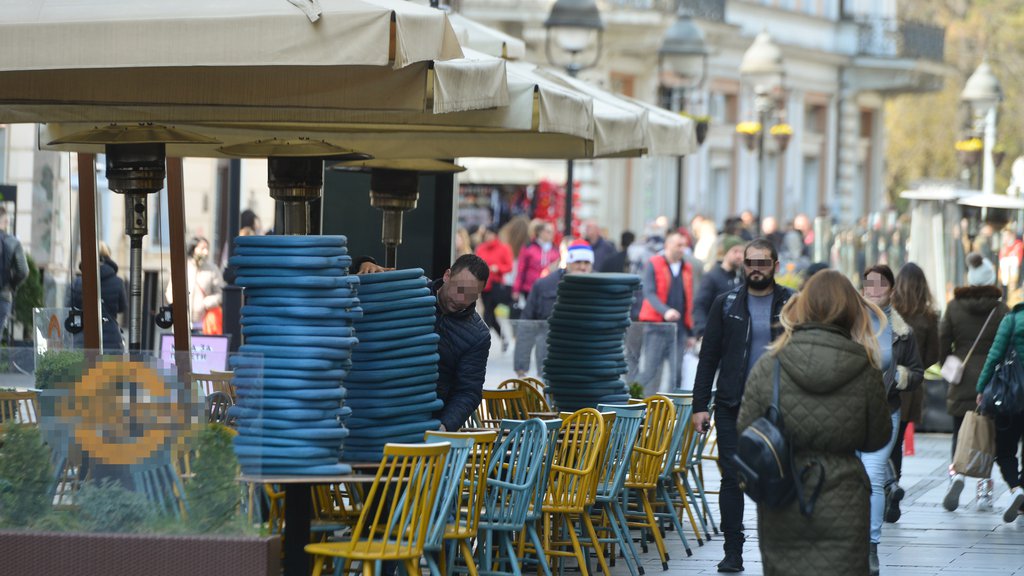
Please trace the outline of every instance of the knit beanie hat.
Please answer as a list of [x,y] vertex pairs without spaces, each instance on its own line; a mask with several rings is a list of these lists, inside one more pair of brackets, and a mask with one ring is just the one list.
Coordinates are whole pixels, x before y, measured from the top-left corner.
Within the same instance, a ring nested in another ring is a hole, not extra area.
[[[987,259],[982,257],[979,264],[969,268],[967,275],[968,285],[973,286],[980,286],[995,285],[997,280],[995,270],[991,262]],[[970,260],[978,261],[969,257],[969,264],[974,263]]]
[[579,239],[570,243],[567,250],[567,263],[582,262],[594,263],[594,253],[592,248],[586,240]]
[[721,251],[723,255],[729,252],[735,246],[744,244],[743,239],[738,236],[734,235],[725,235],[720,239]]

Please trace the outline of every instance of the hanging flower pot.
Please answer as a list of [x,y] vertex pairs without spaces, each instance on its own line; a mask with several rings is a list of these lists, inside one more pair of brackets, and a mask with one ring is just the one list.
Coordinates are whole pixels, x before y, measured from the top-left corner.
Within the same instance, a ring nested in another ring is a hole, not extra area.
[[696,133],[696,137],[698,145],[702,145],[706,138],[708,133],[709,127],[709,121],[698,121],[695,126]]
[[997,147],[992,150],[992,157],[994,165],[998,168],[1001,164],[1005,157],[1006,151]]
[[783,123],[772,126],[769,133],[774,137],[780,151],[784,152],[786,149],[793,133],[792,127],[787,124]]
[[980,138],[974,137],[963,140],[957,141],[955,147],[958,159],[961,164],[968,167],[972,167],[976,165],[980,162],[983,150],[983,144]]
[[758,143],[758,137],[761,131],[762,127],[759,122],[748,122],[740,122],[736,127],[736,132],[742,135],[747,149],[752,151],[756,150]]

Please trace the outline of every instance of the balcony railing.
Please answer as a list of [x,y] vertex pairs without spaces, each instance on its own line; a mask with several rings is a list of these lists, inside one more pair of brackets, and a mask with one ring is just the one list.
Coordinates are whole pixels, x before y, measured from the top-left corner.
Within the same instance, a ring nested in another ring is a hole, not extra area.
[[858,54],[882,57],[924,59],[935,61],[942,61],[944,57],[944,29],[933,25],[885,18],[858,21],[859,32],[858,37]]
[[[683,7],[688,8],[692,16],[699,19],[721,22],[725,21],[725,8],[726,0],[682,0]],[[678,4],[676,0],[607,0],[608,5],[615,8],[630,10],[655,10],[668,13],[674,13]]]

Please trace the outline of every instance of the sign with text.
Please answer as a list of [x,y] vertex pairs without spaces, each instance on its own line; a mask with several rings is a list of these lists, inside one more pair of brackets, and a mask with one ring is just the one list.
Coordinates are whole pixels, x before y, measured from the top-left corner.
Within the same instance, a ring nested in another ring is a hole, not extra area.
[[[193,373],[208,374],[212,371],[226,371],[229,348],[229,338],[225,336],[201,335],[191,335],[191,360]],[[174,334],[161,334],[160,357],[171,365],[175,365],[174,358]]]

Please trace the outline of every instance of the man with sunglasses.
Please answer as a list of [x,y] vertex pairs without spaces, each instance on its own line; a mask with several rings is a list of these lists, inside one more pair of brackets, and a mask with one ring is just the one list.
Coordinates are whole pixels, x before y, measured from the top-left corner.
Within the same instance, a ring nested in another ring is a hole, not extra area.
[[757,238],[747,244],[744,251],[745,284],[717,297],[712,304],[705,328],[694,387],[692,422],[697,430],[705,431],[710,428],[709,407],[717,374],[717,387],[715,393],[715,420],[720,469],[722,477],[719,498],[725,557],[718,565],[718,572],[739,572],[743,570],[742,550],[745,539],[743,532],[744,495],[738,484],[731,459],[736,450],[738,435],[736,423],[746,380],[751,368],[768,346],[782,331],[778,315],[794,291],[776,284],[774,277],[778,267],[778,254],[772,242],[764,238]]

